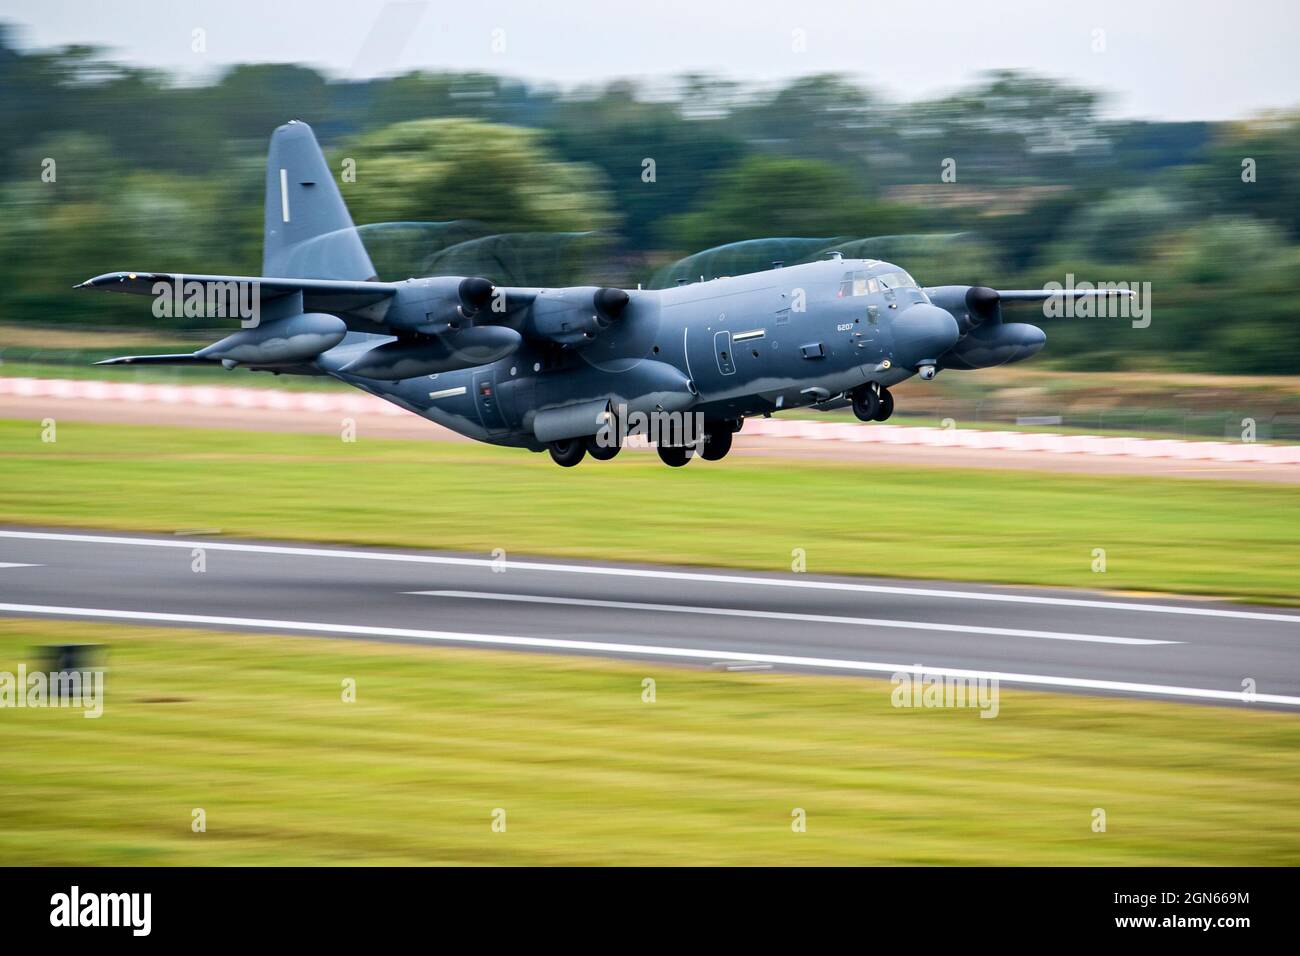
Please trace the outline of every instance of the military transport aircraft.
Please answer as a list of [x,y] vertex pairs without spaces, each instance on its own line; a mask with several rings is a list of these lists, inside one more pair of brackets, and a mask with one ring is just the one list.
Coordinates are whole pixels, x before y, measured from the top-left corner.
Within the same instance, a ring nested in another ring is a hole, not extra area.
[[102,274],[76,287],[155,296],[155,304],[242,302],[240,330],[192,354],[125,356],[98,364],[217,364],[283,373],[331,376],[479,441],[543,451],[565,467],[587,456],[607,461],[620,451],[618,416],[645,424],[660,416],[699,424],[655,431],[658,455],[670,466],[684,466],[696,452],[709,461],[724,458],[747,417],[812,406],[821,409],[850,406],[861,421],[886,421],[895,407],[889,387],[915,375],[929,381],[942,369],[982,369],[1028,358],[1044,346],[1045,334],[1032,324],[1003,322],[1001,304],[1105,294],[1089,291],[1001,291],[979,286],[921,287],[904,268],[881,260],[847,258],[832,248],[818,261],[696,281],[681,278],[671,288],[636,290],[589,286],[554,288],[497,285],[490,277],[443,275],[381,283],[309,125],[293,120],[272,134],[266,177],[264,255],[261,277],[125,272]]

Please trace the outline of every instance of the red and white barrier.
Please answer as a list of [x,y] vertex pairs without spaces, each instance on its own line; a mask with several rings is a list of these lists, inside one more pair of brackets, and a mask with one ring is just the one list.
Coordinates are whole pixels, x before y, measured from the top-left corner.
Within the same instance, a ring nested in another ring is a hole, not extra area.
[[[1300,445],[1161,439],[949,428],[913,427],[751,417],[745,423],[744,434],[786,439],[877,443],[959,449],[978,449],[1227,462],[1241,464],[1300,464]],[[290,391],[282,389],[21,378],[0,378],[0,396],[242,408],[318,413],[403,415],[410,414],[385,400],[360,392]]]

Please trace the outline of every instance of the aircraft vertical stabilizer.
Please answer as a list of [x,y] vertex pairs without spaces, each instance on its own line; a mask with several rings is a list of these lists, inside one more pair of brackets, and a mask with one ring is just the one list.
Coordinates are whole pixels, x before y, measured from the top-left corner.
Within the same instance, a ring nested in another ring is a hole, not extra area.
[[271,277],[364,280],[375,279],[375,271],[310,126],[297,120],[276,128],[270,140],[266,181],[263,275]]

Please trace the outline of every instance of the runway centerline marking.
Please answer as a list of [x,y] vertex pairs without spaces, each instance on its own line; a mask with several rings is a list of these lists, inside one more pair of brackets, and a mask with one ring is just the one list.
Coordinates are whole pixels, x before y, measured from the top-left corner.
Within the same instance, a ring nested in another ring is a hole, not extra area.
[[0,562],[0,569],[31,567],[39,567],[44,566],[39,564],[12,562]]
[[[309,632],[367,637],[390,637],[433,642],[623,654],[694,660],[766,663],[797,667],[883,674],[914,673],[918,663],[900,664],[724,650],[430,630],[174,613],[0,603],[0,613],[8,613],[145,622],[200,624],[268,630]],[[928,674],[1000,681],[1026,685],[1153,695],[1157,696],[1237,702],[1252,702],[1300,707],[1300,697],[1294,696],[1131,682],[976,670],[938,665],[918,665]]]
[[774,611],[662,604],[502,593],[448,590],[404,591],[408,594],[496,601],[708,615],[889,628],[1054,640],[1129,645],[1160,645],[1185,643],[1177,641],[980,626]]
[[178,540],[69,533],[0,530],[0,538],[191,549],[200,545],[207,550],[317,558],[364,560],[545,572],[599,575],[704,583],[902,595],[931,598],[1086,608],[1094,610],[1128,611],[1267,621],[1289,624],[1300,624],[1300,615],[1240,610],[1069,598],[804,579],[590,565],[582,565],[419,554],[209,541],[201,539]]

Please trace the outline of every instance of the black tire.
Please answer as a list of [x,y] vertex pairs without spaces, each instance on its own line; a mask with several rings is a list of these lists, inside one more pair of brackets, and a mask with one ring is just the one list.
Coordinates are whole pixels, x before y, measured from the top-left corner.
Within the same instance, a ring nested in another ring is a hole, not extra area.
[[657,451],[660,458],[669,467],[681,467],[686,465],[694,455],[694,448],[687,446],[671,446],[657,445]]
[[609,445],[602,444],[597,438],[597,436],[591,436],[586,441],[586,452],[594,459],[600,461],[607,461],[612,459],[621,451],[621,446],[617,443]]
[[877,412],[874,420],[878,422],[883,422],[889,419],[893,413],[894,409],[894,399],[891,392],[887,389],[881,388],[879,397],[880,403],[880,407]]
[[869,422],[875,421],[881,406],[881,399],[875,390],[869,385],[856,390],[852,395],[852,408],[855,415],[860,421]]
[[731,448],[734,433],[730,425],[724,424],[706,430],[704,443],[701,455],[705,460],[718,461],[725,457]]
[[576,465],[585,457],[587,450],[585,439],[576,438],[561,441],[551,442],[549,446],[550,455],[555,462],[563,467],[572,467]]

